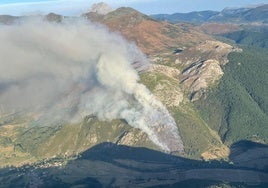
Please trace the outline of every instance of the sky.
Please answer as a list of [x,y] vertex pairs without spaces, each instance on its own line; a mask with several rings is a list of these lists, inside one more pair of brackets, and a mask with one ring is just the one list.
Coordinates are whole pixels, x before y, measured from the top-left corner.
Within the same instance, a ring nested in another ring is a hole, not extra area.
[[134,8],[146,14],[153,14],[166,13],[168,14],[181,12],[182,13],[194,11],[210,10],[214,10],[219,11],[227,7],[235,8],[240,7],[263,4],[268,4],[268,0],[0,0],[0,15],[4,14],[15,15],[22,15],[41,14],[48,13],[52,12],[64,15],[80,15],[90,9],[91,5],[100,1],[108,3],[111,7],[116,8],[126,6]]

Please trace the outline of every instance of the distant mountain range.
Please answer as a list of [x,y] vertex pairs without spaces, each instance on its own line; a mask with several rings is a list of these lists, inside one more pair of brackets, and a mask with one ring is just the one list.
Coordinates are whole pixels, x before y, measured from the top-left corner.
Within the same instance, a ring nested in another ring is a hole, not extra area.
[[198,23],[209,22],[221,22],[225,23],[226,22],[231,23],[229,22],[236,23],[244,23],[253,22],[268,23],[268,4],[264,4],[266,5],[261,5],[256,7],[246,8],[226,8],[220,12],[214,11],[206,11],[194,12],[186,13],[164,14],[159,14],[151,15],[152,18],[163,21],[168,21],[173,23],[184,22]]

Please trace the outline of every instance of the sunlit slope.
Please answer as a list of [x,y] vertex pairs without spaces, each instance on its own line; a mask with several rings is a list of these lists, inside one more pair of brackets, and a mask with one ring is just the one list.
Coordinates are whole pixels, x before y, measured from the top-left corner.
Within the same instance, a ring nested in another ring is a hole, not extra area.
[[179,84],[179,80],[173,77],[169,77],[169,76],[155,70],[153,71],[147,72],[141,75],[142,80],[147,87],[166,105],[173,116],[177,124],[182,137],[183,141],[185,145],[185,153],[187,157],[194,158],[199,158],[202,156],[205,158],[227,157],[228,153],[228,149],[223,145],[217,133],[211,129],[208,125],[202,118],[192,102],[188,99],[187,94],[184,93]]

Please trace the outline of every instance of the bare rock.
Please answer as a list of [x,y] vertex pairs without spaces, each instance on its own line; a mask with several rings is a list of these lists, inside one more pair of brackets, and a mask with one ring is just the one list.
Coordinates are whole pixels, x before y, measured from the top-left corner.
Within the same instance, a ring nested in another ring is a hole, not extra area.
[[177,79],[179,78],[180,72],[178,69],[171,67],[163,65],[157,64],[151,64],[149,68],[149,71],[153,71],[160,72],[170,77]]
[[185,50],[179,54],[177,59],[175,63],[183,66],[183,70],[180,76],[180,81],[186,89],[190,91],[190,99],[193,101],[198,99],[201,97],[204,90],[216,84],[224,74],[221,67],[229,62],[227,57],[229,53],[235,51],[240,51],[232,46],[218,41],[208,40],[197,45]]
[[99,2],[101,3],[97,3],[93,4],[89,11],[89,12],[93,12],[101,15],[105,15],[108,14],[108,13],[113,11],[113,8],[112,8],[107,4],[103,2]]

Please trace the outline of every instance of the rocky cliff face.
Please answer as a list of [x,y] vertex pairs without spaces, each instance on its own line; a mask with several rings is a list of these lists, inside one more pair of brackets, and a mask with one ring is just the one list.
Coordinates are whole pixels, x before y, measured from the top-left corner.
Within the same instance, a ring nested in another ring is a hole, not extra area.
[[198,100],[204,90],[216,84],[224,73],[221,67],[228,63],[227,55],[231,52],[240,50],[232,46],[218,41],[207,40],[199,44],[187,49],[180,53],[177,58],[175,63],[183,66],[182,74],[180,76],[180,80],[183,86],[185,86],[190,92],[190,96],[191,100]]

